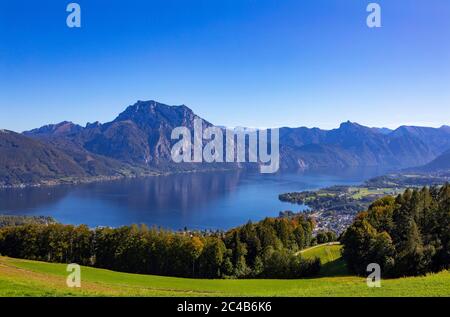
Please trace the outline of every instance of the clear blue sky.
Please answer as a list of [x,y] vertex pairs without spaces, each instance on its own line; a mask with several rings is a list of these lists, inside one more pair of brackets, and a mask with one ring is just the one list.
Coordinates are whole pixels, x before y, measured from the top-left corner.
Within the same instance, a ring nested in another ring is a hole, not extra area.
[[382,7],[382,29],[369,29],[366,25],[368,0],[177,0],[118,1],[79,0],[82,10],[82,29],[69,29],[66,25],[66,5],[72,1],[52,0],[27,1],[19,0],[0,0],[0,127],[18,131],[67,120],[84,125],[88,121],[110,121],[126,107],[138,100],[154,99],[167,104],[186,104],[201,116],[216,124],[232,126],[270,127],[277,126],[300,126],[334,128],[342,121],[351,120],[365,125],[394,127],[404,124],[437,125],[450,124],[450,0],[397,0],[377,1]]

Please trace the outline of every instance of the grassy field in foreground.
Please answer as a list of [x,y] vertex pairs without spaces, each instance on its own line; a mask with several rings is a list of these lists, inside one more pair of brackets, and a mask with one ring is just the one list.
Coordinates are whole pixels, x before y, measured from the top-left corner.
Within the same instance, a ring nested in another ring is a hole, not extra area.
[[82,267],[81,275],[82,287],[78,289],[66,287],[66,265],[15,259],[0,256],[0,296],[328,296],[450,296],[450,272],[443,272],[422,277],[406,278],[383,280],[381,288],[368,288],[364,278],[347,275],[341,261],[339,245],[324,245],[306,250],[300,253],[305,257],[321,256],[325,271],[317,278],[292,280],[213,280],[189,279],[144,275],[122,273],[87,267]]
[[328,276],[329,277],[333,277],[349,275],[344,261],[341,256],[341,252],[342,246],[338,243],[327,243],[329,244],[320,245],[305,249],[299,252],[301,256],[308,259],[312,259],[317,257],[320,258],[322,266],[320,273],[320,277]]

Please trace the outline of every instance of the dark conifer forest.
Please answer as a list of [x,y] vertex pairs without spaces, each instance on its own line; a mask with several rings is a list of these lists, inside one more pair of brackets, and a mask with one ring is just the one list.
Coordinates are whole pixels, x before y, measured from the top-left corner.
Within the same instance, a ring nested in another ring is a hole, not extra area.
[[362,275],[366,274],[366,268],[369,263],[378,263],[381,267],[383,276],[392,277],[421,275],[431,272],[436,272],[448,268],[450,264],[450,184],[441,187],[437,187],[408,190],[395,198],[389,196],[381,199],[372,204],[367,212],[359,213],[354,222],[346,231],[342,238],[343,248],[343,256],[352,272]]

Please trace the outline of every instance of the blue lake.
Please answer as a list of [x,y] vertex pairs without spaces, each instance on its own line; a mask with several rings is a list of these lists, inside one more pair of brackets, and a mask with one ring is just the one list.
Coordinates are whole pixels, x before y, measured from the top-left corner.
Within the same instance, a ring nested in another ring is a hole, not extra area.
[[154,225],[177,230],[186,227],[193,229],[225,229],[245,223],[249,220],[256,221],[268,216],[276,216],[283,210],[301,211],[302,206],[279,202],[278,197],[280,193],[313,189],[339,184],[358,184],[370,177],[379,174],[375,171],[353,171],[327,172],[329,173],[295,173],[265,174],[242,172],[193,173],[96,183],[72,186],[0,190],[0,214],[33,215],[51,216],[62,223],[73,224],[86,224],[91,227],[100,226],[116,226],[144,223],[150,226]]

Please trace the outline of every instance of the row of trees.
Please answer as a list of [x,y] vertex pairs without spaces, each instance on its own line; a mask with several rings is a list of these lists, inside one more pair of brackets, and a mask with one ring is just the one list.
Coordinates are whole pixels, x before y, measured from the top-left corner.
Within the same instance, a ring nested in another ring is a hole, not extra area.
[[369,263],[377,263],[381,266],[383,275],[392,277],[418,275],[439,271],[450,267],[450,184],[441,187],[423,188],[419,190],[406,190],[403,194],[396,197],[385,197],[373,203],[367,211],[359,214],[352,225],[347,229],[342,238],[343,248],[343,255],[348,265],[349,269],[358,274],[366,274],[366,268]]
[[244,278],[252,277],[295,278],[314,275],[320,270],[320,260],[304,260],[294,252],[312,244],[313,221],[301,215],[288,218],[267,219],[254,224],[250,222],[243,226],[223,233],[175,232],[135,225],[117,228],[99,228],[92,230],[83,225],[79,226],[56,224],[32,224],[0,228],[0,254],[19,258],[64,263],[74,263],[127,272],[173,276],[215,278],[229,277]]
[[27,216],[5,215],[0,215],[0,228],[8,226],[17,226],[27,224],[45,224],[56,223],[56,220],[51,217],[39,216]]

